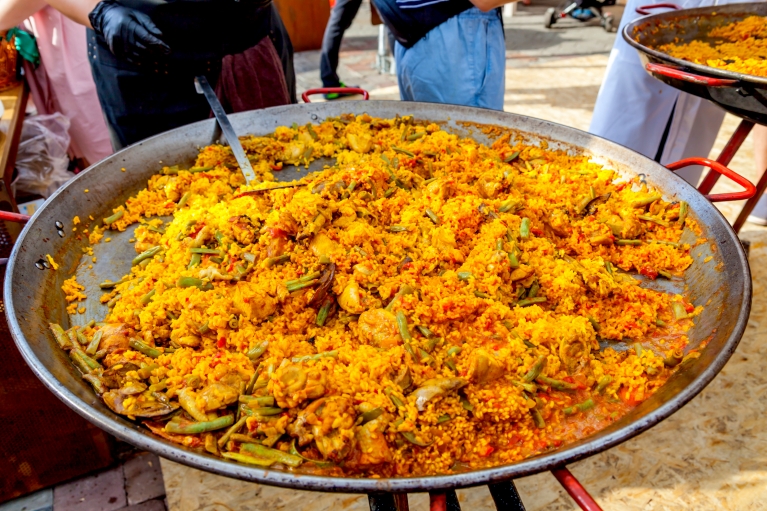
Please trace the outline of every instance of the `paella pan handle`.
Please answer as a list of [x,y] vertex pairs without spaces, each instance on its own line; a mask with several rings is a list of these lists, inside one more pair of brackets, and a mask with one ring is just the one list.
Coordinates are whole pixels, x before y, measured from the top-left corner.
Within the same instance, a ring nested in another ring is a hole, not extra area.
[[669,78],[681,80],[690,83],[712,87],[729,87],[738,84],[738,80],[716,78],[699,75],[681,70],[670,66],[654,63],[648,63],[645,67],[648,72],[661,75]]
[[688,158],[666,165],[669,170],[674,171],[693,165],[701,165],[707,167],[713,171],[729,178],[744,188],[744,190],[740,192],[712,194],[704,195],[710,202],[716,202],[746,200],[752,198],[756,193],[756,188],[749,180],[738,174],[722,164],[707,158]]
[[661,3],[657,4],[654,4],[642,6],[635,8],[637,14],[643,15],[647,15],[651,14],[649,10],[661,8],[666,8],[674,10],[679,10],[682,8],[676,4],[672,3]]
[[565,466],[551,470],[555,478],[560,482],[567,492],[579,506],[583,511],[602,511],[602,509],[590,495],[588,492]]
[[26,223],[31,217],[27,215],[11,212],[4,211],[0,211],[0,221],[9,221],[19,223]]
[[362,94],[364,100],[369,100],[369,92],[361,88],[347,87],[329,87],[327,88],[322,88],[310,89],[304,92],[301,97],[305,103],[310,103],[309,96],[317,94],[328,94],[332,93],[347,94]]

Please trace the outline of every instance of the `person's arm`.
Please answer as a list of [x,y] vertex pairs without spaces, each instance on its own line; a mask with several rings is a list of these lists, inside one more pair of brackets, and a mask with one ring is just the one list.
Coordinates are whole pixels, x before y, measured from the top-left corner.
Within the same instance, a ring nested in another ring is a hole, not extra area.
[[502,6],[506,4],[514,2],[518,0],[470,0],[472,4],[483,12],[487,12],[491,10]]
[[46,6],[45,0],[0,0],[0,30],[8,30],[20,24],[24,20]]
[[[76,22],[89,28],[92,28],[89,20],[88,15],[95,7],[99,2],[99,0],[46,0],[47,4],[51,6],[69,18]],[[36,2],[39,0],[32,0],[31,1]],[[26,2],[30,0],[22,0]]]

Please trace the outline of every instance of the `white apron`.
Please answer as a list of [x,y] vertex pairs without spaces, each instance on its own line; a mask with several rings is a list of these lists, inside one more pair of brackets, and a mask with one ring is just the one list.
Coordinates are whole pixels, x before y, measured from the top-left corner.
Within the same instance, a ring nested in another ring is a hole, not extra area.
[[[641,16],[634,11],[638,6],[662,3],[668,0],[628,0],[609,60],[605,76],[597,98],[589,132],[616,142],[651,158],[656,157],[666,125],[673,110],[673,117],[660,163],[665,164],[684,158],[695,156],[708,157],[721,125],[725,111],[709,101],[679,91],[650,76],[643,68],[637,52],[622,37],[623,26]],[[683,8],[691,8],[730,3],[726,0],[687,0],[675,3]],[[689,182],[696,184],[702,171],[700,167],[691,167],[676,172]],[[649,12],[663,12],[660,8]]]

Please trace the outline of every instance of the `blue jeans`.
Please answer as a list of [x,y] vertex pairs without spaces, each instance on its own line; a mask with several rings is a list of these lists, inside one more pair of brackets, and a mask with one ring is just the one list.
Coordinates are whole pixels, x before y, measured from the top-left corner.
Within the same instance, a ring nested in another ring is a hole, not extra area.
[[505,82],[505,41],[502,23],[495,9],[485,13],[474,7],[463,12],[433,29],[422,39],[409,49],[396,42],[395,55],[401,100],[443,103],[503,110]]

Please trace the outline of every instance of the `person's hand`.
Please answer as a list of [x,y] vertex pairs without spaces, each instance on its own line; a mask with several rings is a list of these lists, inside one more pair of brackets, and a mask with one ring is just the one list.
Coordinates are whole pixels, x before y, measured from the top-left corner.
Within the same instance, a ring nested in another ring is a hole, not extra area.
[[169,54],[171,50],[161,39],[162,33],[149,17],[143,13],[120,5],[111,0],[105,0],[98,3],[88,17],[95,32],[105,40],[112,53],[117,57],[133,63],[155,56]]

